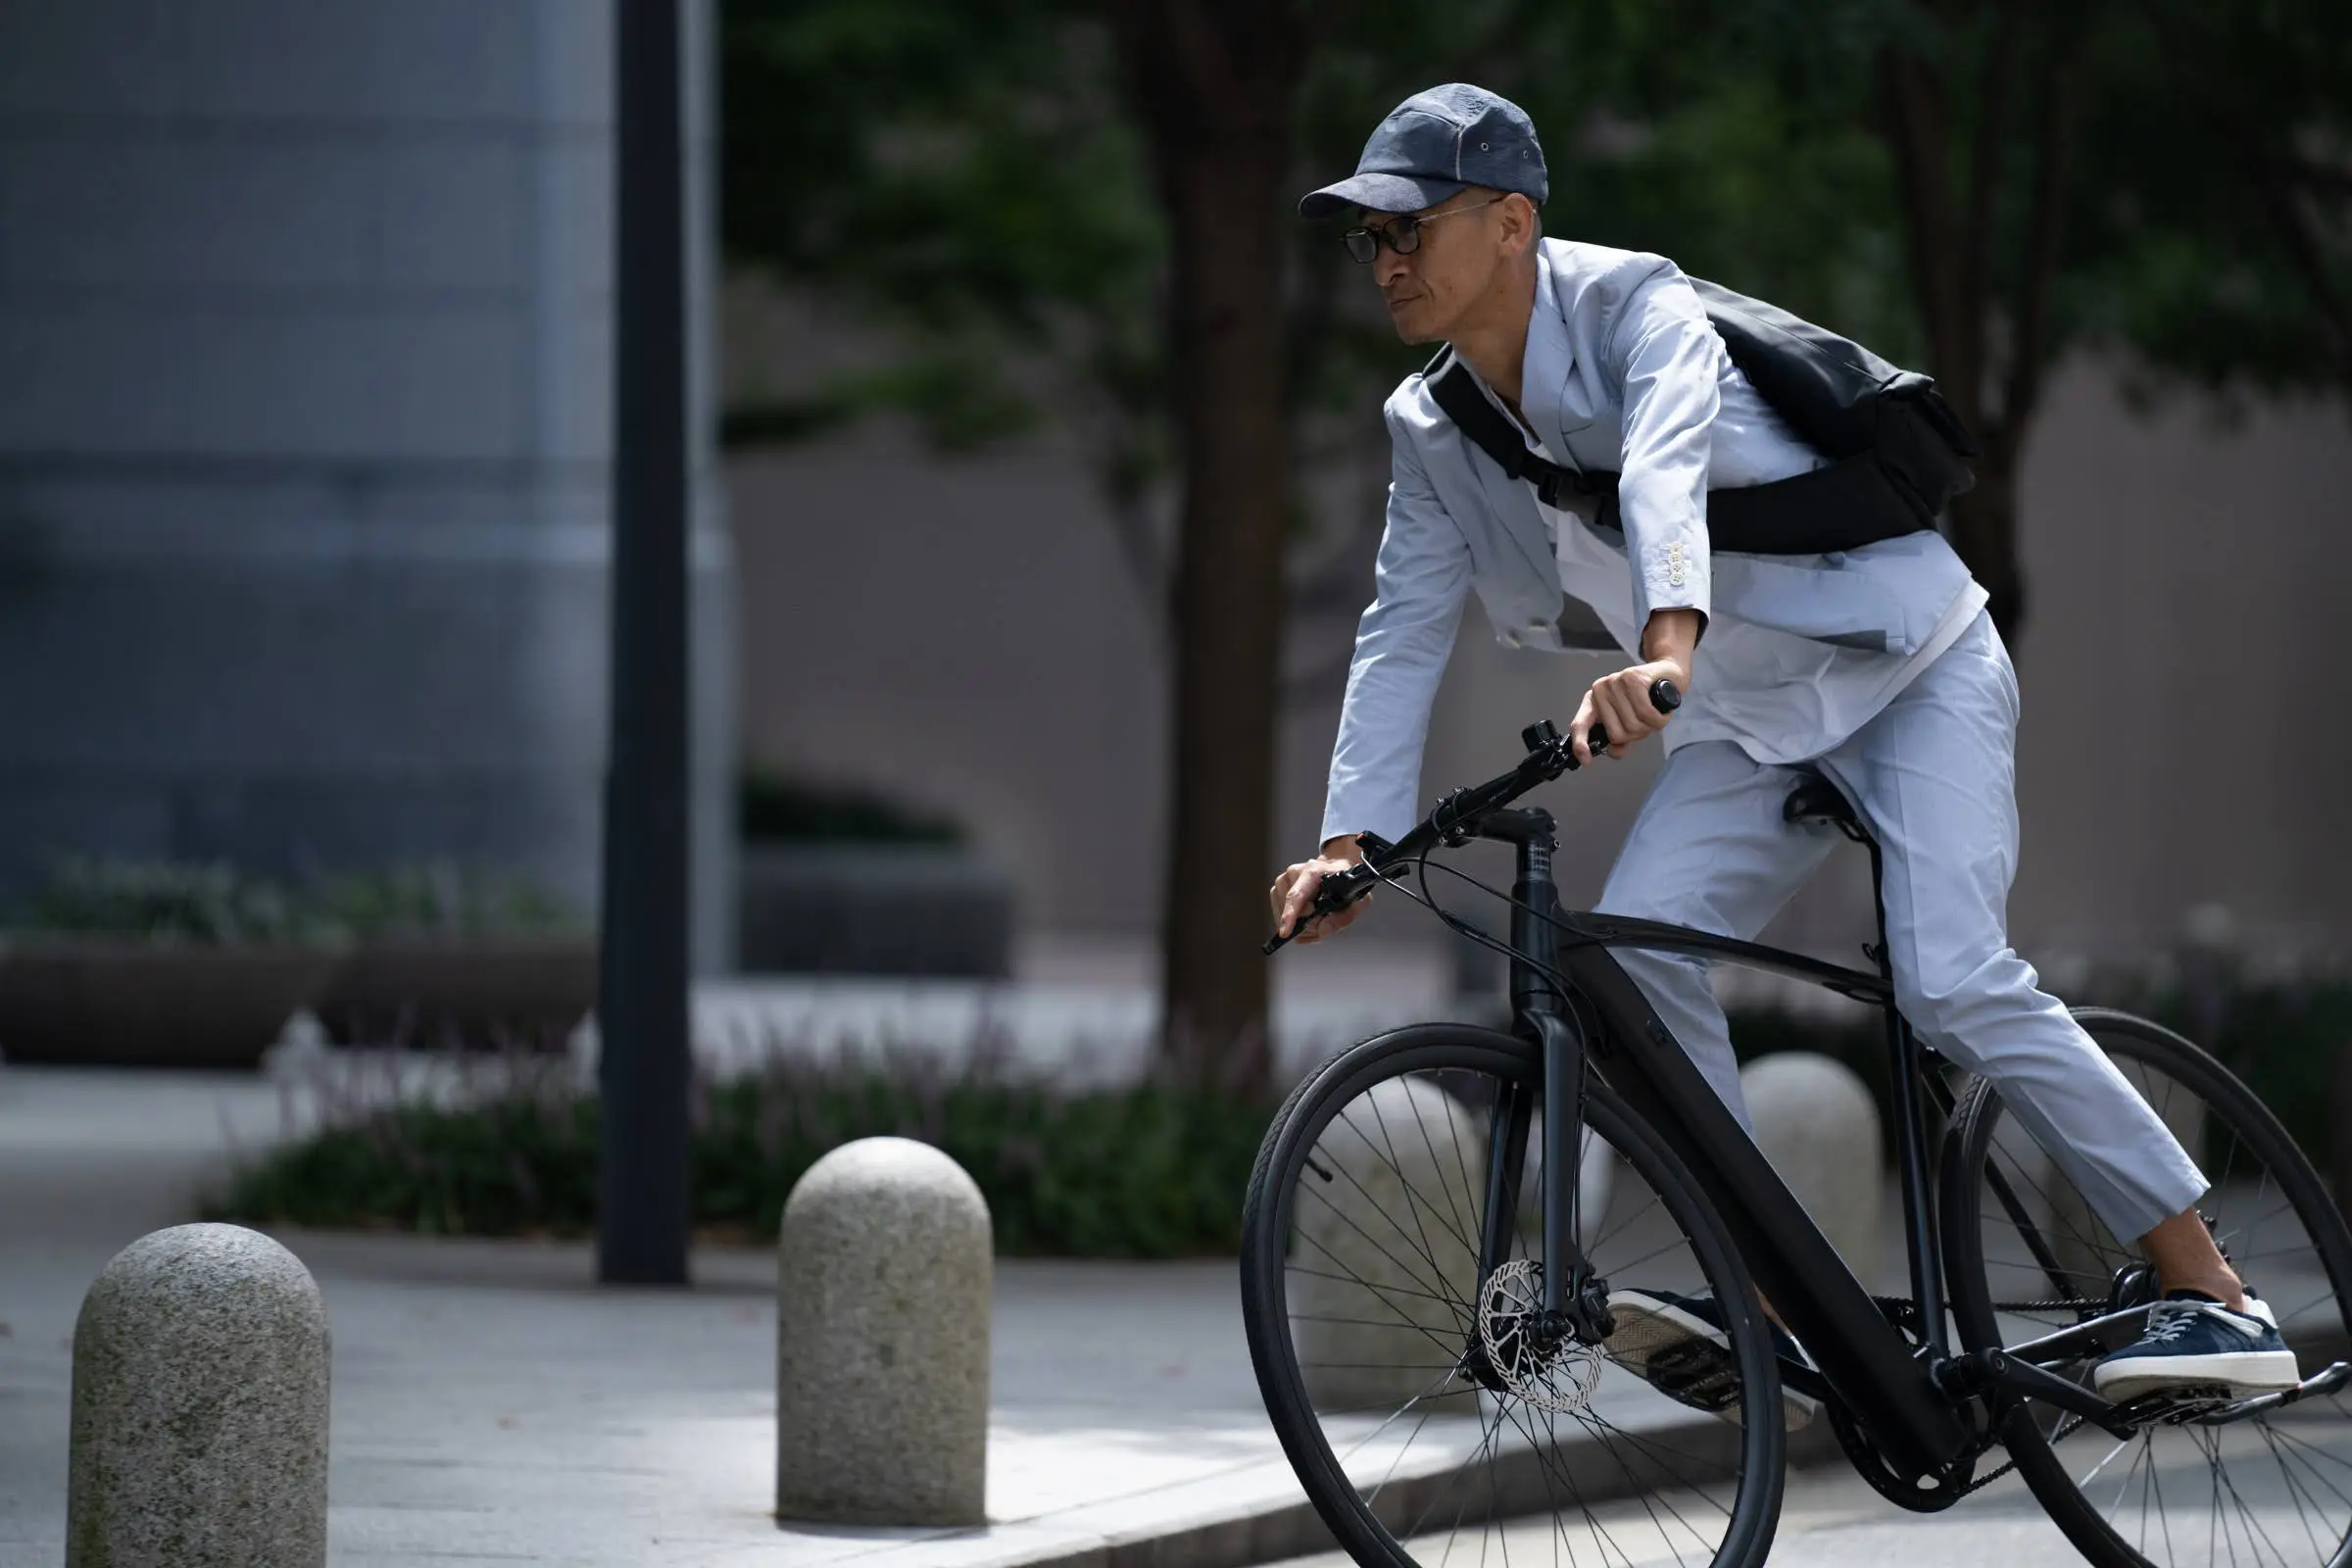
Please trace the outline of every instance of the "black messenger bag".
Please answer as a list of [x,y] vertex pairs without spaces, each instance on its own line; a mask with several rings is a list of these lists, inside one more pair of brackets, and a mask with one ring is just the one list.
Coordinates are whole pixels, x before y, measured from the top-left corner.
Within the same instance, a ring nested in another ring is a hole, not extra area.
[[[1765,555],[1813,555],[1844,550],[1932,528],[1949,497],[1974,485],[1967,462],[1983,450],[1925,374],[1898,368],[1859,345],[1763,302],[1694,277],[1691,282],[1734,364],[1799,438],[1831,462],[1815,470],[1759,485],[1708,491],[1706,501],[1709,543],[1715,550]],[[1598,525],[1619,529],[1616,471],[1566,468],[1536,457],[1513,422],[1483,394],[1448,347],[1423,372],[1434,399],[1464,435],[1511,477],[1531,482],[1545,505],[1568,507],[1576,497],[1599,498]]]

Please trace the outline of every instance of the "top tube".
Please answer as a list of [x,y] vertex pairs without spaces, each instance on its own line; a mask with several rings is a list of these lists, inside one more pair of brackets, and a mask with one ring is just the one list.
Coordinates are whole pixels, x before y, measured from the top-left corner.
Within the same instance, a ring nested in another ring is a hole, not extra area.
[[1880,975],[1768,946],[1664,922],[1587,911],[1560,911],[1546,917],[1563,930],[1562,945],[1670,952],[1716,958],[1818,985],[1863,1003],[1885,1004],[1894,999],[1891,984]]

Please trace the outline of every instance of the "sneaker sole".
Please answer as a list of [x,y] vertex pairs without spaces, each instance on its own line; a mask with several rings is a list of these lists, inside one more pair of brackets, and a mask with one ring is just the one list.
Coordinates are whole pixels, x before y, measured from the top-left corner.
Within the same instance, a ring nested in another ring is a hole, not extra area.
[[2294,1352],[2281,1350],[2193,1355],[2151,1356],[2102,1362],[2094,1372],[2093,1388],[2104,1398],[2120,1403],[2150,1394],[2178,1389],[2224,1387],[2236,1398],[2292,1389],[2301,1381]]
[[[1645,1296],[1612,1293],[1608,1305],[1617,1327],[1602,1347],[1610,1359],[1671,1398],[1740,1426],[1742,1420],[1739,1375],[1726,1333],[1704,1320],[1670,1303]],[[1792,1432],[1804,1428],[1819,1414],[1819,1401],[1790,1390],[1783,1389],[1784,1429]]]

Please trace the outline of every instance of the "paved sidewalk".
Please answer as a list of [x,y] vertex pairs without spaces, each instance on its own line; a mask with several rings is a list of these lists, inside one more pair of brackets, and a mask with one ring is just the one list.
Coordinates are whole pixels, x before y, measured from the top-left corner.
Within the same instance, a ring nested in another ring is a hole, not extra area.
[[[330,1560],[352,1565],[516,1563],[975,1565],[1178,1558],[1163,1548],[1171,1532],[1194,1542],[1191,1561],[1265,1560],[1329,1543],[1310,1519],[1260,1409],[1240,1328],[1233,1264],[1001,1263],[996,1280],[988,1529],[957,1533],[780,1527],[771,1519],[775,1338],[772,1255],[760,1249],[699,1251],[692,1292],[597,1289],[588,1247],[287,1232],[282,1237],[319,1279],[334,1329]],[[53,1568],[62,1561],[73,1323],[84,1290],[115,1250],[148,1230],[184,1219],[229,1141],[252,1148],[280,1125],[275,1091],[252,1078],[0,1069],[0,1568]]]

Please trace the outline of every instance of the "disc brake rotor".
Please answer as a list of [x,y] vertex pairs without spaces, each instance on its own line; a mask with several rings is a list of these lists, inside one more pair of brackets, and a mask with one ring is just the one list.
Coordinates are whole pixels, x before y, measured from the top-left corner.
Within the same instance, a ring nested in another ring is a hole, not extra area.
[[1599,1348],[1578,1344],[1572,1337],[1546,1335],[1542,1328],[1544,1318],[1541,1263],[1525,1258],[1502,1263],[1488,1280],[1480,1298],[1479,1336],[1488,1363],[1505,1391],[1537,1409],[1565,1414],[1587,1407],[1598,1379],[1603,1357]]

